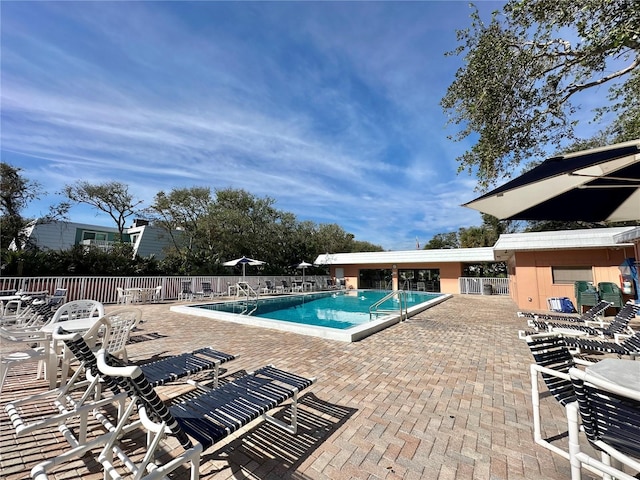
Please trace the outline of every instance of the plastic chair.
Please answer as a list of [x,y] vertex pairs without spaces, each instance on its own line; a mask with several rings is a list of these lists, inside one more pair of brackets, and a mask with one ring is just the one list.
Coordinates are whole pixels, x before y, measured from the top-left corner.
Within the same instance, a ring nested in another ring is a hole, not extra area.
[[577,305],[578,313],[582,314],[583,310],[582,306],[595,306],[598,302],[600,298],[596,289],[591,283],[584,281],[575,281],[574,288]]
[[611,303],[613,307],[620,308],[624,305],[624,302],[622,292],[618,285],[612,282],[599,282],[598,285],[598,293],[601,299],[607,301]]
[[[595,469],[605,478],[615,478],[619,480],[633,480],[639,478],[623,470],[622,464],[628,466],[631,470],[640,471],[640,395],[640,391],[625,387],[580,370],[572,368],[569,372],[577,400],[567,406],[571,471],[571,480],[581,480],[581,468]],[[589,444],[601,454],[601,459],[592,457],[590,452],[583,450],[580,445],[580,431],[584,431]]]
[[155,303],[156,303],[162,300],[162,286],[160,285],[156,287],[154,293],[152,294],[151,301]]
[[133,295],[131,294],[126,293],[123,288],[119,287],[116,287],[117,293],[117,304],[128,304],[132,303],[133,299]]
[[[41,374],[44,374],[45,370],[44,366],[47,356],[44,347],[26,348],[24,342],[17,340],[9,340],[5,339],[3,342],[3,348],[6,352],[8,348],[8,341],[22,349],[20,351],[5,353],[0,357],[0,394],[1,392],[9,371],[13,366],[28,363],[38,363],[37,374],[37,379],[41,379]],[[56,377],[50,374],[50,385],[52,389],[55,385]]]
[[558,447],[542,436],[542,432],[540,408],[539,374],[540,374],[550,394],[563,406],[575,401],[576,397],[569,375],[569,370],[579,365],[588,365],[592,363],[580,359],[574,358],[564,343],[562,337],[556,333],[545,333],[527,336],[526,341],[536,362],[530,365],[532,394],[534,441],[538,444],[558,454],[567,459],[570,457],[569,452]]

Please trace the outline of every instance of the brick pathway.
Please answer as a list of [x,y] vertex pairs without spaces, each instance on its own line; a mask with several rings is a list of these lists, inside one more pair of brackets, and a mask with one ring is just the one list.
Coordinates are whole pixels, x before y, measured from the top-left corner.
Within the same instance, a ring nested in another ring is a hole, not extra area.
[[[142,306],[144,322],[128,348],[130,360],[136,361],[178,353],[207,345],[241,356],[228,366],[229,370],[250,369],[269,363],[305,376],[316,376],[318,381],[303,398],[299,416],[299,435],[291,436],[263,422],[249,426],[226,441],[203,452],[201,474],[206,479],[461,479],[569,479],[569,462],[533,443],[528,365],[532,360],[525,342],[517,338],[517,331],[526,327],[524,321],[515,317],[516,307],[509,298],[494,296],[456,296],[412,318],[354,344],[350,344],[177,314],[169,311],[169,304]],[[16,438],[2,407],[0,415],[0,472],[5,480],[26,478],[32,466],[68,446],[56,431]],[[89,455],[61,467],[52,478],[102,479],[100,467]],[[32,373],[8,378],[0,403],[43,388]],[[566,431],[564,411],[551,397],[542,399],[543,418],[551,436]],[[185,388],[184,384],[162,390],[169,398]]]

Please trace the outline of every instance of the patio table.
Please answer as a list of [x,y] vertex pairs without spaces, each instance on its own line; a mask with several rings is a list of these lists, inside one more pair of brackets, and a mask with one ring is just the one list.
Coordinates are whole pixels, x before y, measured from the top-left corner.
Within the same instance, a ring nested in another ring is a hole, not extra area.
[[[69,332],[78,332],[83,333],[91,329],[100,318],[96,316],[94,317],[82,318],[53,323],[46,324],[39,330],[45,337],[38,342],[45,348],[46,359],[46,373],[52,385],[54,384],[57,377],[57,359],[58,343],[53,337],[53,333],[59,326]],[[68,373],[62,370],[61,382],[64,383]]]
[[591,375],[596,378],[603,379],[624,387],[633,389],[640,392],[640,361],[630,360],[626,360],[611,358],[607,358],[587,367],[585,370],[588,374],[586,378]]
[[135,288],[127,288],[124,290],[127,295],[131,295],[132,303],[149,303],[155,294],[156,288],[141,288],[137,287]]

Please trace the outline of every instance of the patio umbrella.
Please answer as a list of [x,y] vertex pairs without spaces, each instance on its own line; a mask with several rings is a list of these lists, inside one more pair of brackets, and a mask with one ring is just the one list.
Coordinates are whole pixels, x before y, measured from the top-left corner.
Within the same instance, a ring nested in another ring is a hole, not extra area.
[[252,259],[244,256],[243,257],[229,261],[223,263],[223,266],[233,266],[242,265],[242,277],[244,282],[245,276],[246,265],[256,266],[265,264],[267,262]]
[[536,167],[498,188],[463,205],[494,216],[500,219],[516,220],[583,221],[590,222],[640,220],[640,139],[607,147],[579,152],[548,159]]
[[296,268],[302,269],[302,280],[304,286],[305,280],[305,274],[306,268],[311,267],[314,265],[304,261],[295,266],[297,267]]

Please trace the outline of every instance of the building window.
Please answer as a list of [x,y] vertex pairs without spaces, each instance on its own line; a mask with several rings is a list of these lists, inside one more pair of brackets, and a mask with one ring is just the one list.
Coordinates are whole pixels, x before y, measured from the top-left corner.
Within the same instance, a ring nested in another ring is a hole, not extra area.
[[83,240],[89,240],[106,241],[107,239],[107,233],[102,232],[84,231],[83,232]]
[[564,266],[560,267],[552,267],[553,284],[573,284],[577,281],[582,281],[593,282],[593,274],[592,267],[568,267]]

